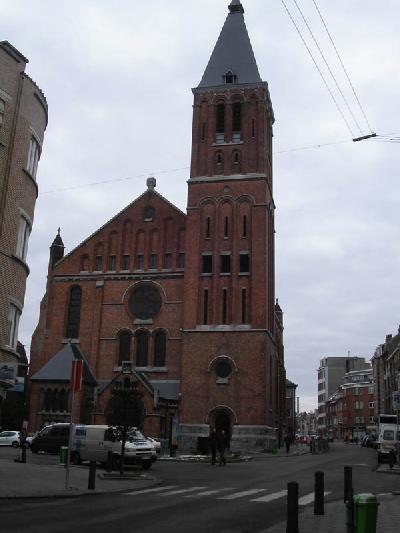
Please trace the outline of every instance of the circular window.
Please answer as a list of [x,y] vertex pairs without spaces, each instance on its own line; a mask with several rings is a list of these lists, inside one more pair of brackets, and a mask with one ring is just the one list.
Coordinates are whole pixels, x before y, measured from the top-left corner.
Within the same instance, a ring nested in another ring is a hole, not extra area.
[[222,378],[227,378],[232,372],[232,368],[230,362],[227,360],[221,360],[215,365],[215,370],[217,377]]
[[160,311],[162,303],[162,299],[159,291],[154,284],[146,283],[148,284],[142,283],[135,287],[130,295],[128,305],[131,312],[136,318],[145,320],[154,318]]
[[146,220],[153,220],[155,215],[155,211],[154,207],[147,205],[144,209],[144,213],[143,213],[145,221]]

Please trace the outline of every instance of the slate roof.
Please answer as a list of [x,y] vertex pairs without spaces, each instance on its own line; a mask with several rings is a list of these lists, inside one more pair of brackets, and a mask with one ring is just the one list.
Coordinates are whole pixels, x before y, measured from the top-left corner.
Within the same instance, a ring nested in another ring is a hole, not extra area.
[[160,397],[169,400],[178,400],[180,391],[180,381],[170,381],[164,380],[166,381],[152,381],[150,382],[153,388],[158,390]]
[[244,10],[240,0],[233,0],[229,7],[230,12],[228,15],[203,76],[198,88],[204,88],[224,85],[224,76],[229,70],[237,77],[236,84],[253,84],[262,82],[244,19]]
[[83,371],[83,383],[90,385],[96,386],[97,382],[84,355],[76,344],[69,343],[64,345],[62,349],[58,352],[39,370],[31,377],[31,381],[46,381],[69,382],[71,378],[72,362],[73,359],[84,360]]

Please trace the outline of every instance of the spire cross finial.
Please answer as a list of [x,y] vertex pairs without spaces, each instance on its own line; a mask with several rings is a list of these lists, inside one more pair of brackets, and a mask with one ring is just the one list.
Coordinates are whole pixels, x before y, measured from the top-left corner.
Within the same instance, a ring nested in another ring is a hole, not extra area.
[[58,227],[57,233],[60,237],[60,231],[61,231],[60,227]]

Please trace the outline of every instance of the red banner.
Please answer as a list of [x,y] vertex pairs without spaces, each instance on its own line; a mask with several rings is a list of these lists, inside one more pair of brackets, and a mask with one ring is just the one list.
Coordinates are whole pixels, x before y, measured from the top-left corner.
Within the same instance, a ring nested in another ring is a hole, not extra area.
[[80,391],[82,386],[83,366],[83,360],[73,360],[72,363],[71,385],[71,389],[73,387],[76,392]]

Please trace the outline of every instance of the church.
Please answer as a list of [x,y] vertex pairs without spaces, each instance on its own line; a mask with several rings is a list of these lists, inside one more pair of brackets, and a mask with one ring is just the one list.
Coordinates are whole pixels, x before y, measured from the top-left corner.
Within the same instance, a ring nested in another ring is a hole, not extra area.
[[46,291],[41,304],[39,321],[32,338],[30,369],[30,431],[37,430],[45,424],[71,420],[70,385],[72,359],[83,360],[83,384],[74,404],[73,422],[104,424],[113,389],[122,376],[132,381],[141,393],[144,405],[143,430],[147,435],[177,441],[180,450],[193,450],[212,427],[227,430],[233,450],[272,449],[285,431],[285,373],[283,343],[283,313],[275,297],[274,218],[272,146],[274,115],[267,83],[261,79],[245,23],[241,0],[232,0],[226,20],[199,85],[194,90],[191,166],[185,214],[157,191],[156,178],[149,178],[142,194],[66,255],[60,231],[51,246]]

